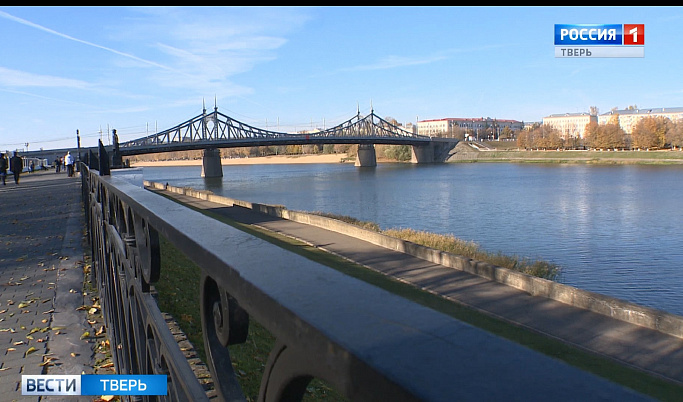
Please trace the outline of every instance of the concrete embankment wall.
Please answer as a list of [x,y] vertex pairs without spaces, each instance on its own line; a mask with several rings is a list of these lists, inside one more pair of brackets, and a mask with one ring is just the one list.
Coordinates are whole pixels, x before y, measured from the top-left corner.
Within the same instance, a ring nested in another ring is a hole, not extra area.
[[525,291],[532,295],[545,297],[631,323],[659,331],[683,339],[683,317],[618,299],[514,271],[508,269],[430,248],[361,228],[338,220],[304,212],[287,210],[283,207],[249,202],[216,195],[210,192],[171,186],[145,181],[145,186],[157,189],[161,189],[229,206],[239,206],[273,216],[319,227],[358,238],[380,246],[402,252],[438,264],[473,274]]

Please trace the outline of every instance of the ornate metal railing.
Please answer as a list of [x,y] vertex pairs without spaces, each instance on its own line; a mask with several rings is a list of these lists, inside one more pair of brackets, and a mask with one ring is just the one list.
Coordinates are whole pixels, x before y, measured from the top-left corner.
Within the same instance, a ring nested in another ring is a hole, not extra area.
[[619,400],[633,399],[631,393],[597,378],[319,264],[254,237],[122,179],[107,175],[106,163],[97,170],[82,166],[83,194],[97,282],[117,374],[167,374],[169,395],[159,399],[175,401],[199,401],[208,399],[171,334],[151,292],[161,270],[159,240],[161,235],[201,267],[201,289],[197,299],[201,309],[203,334],[207,361],[220,400],[245,400],[231,364],[229,346],[246,341],[250,318],[259,322],[277,338],[267,362],[261,384],[260,401],[300,400],[312,378],[322,379],[352,400],[379,401],[489,399],[583,399],[606,395]]

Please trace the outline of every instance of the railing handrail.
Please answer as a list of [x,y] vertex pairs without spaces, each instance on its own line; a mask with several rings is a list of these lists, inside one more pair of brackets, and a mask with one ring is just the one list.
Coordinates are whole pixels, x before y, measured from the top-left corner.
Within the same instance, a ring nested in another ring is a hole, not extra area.
[[200,303],[207,361],[220,397],[226,400],[244,399],[229,361],[228,345],[245,342],[250,316],[273,333],[277,342],[269,357],[261,387],[260,400],[300,400],[311,377],[322,379],[353,400],[417,400],[504,399],[542,395],[545,399],[564,398],[588,399],[606,394],[628,400],[640,398],[628,390],[351,277],[283,249],[116,177],[102,176],[83,167],[83,183],[97,279],[112,344],[117,346],[114,358],[118,373],[168,374],[170,400],[194,400],[206,398],[166,326],[149,290],[160,274],[158,235],[165,237],[202,269]]

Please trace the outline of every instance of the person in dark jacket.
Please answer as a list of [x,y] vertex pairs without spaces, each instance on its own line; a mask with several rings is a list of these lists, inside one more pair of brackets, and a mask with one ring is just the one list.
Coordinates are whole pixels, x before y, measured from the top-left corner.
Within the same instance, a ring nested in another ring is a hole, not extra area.
[[15,151],[11,159],[10,160],[10,170],[13,172],[15,184],[19,184],[19,178],[21,173],[23,169],[23,159],[19,156],[17,152]]
[[6,177],[8,165],[8,161],[4,153],[0,153],[0,176],[3,185],[6,185]]

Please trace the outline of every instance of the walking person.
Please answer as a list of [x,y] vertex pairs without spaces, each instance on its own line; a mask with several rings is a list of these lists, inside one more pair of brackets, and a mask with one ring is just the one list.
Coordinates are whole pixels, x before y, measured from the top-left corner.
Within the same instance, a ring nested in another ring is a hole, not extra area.
[[68,177],[72,177],[74,174],[74,158],[70,155],[70,151],[67,151],[67,153],[64,158],[64,162],[66,166],[68,175]]
[[5,155],[5,153],[0,153],[0,176],[3,185],[6,185],[6,176],[8,167],[8,163],[9,163]]
[[23,159],[18,155],[17,151],[13,151],[15,152],[10,160],[10,170],[12,171],[14,178],[15,184],[19,184],[19,181],[20,175],[23,169]]

